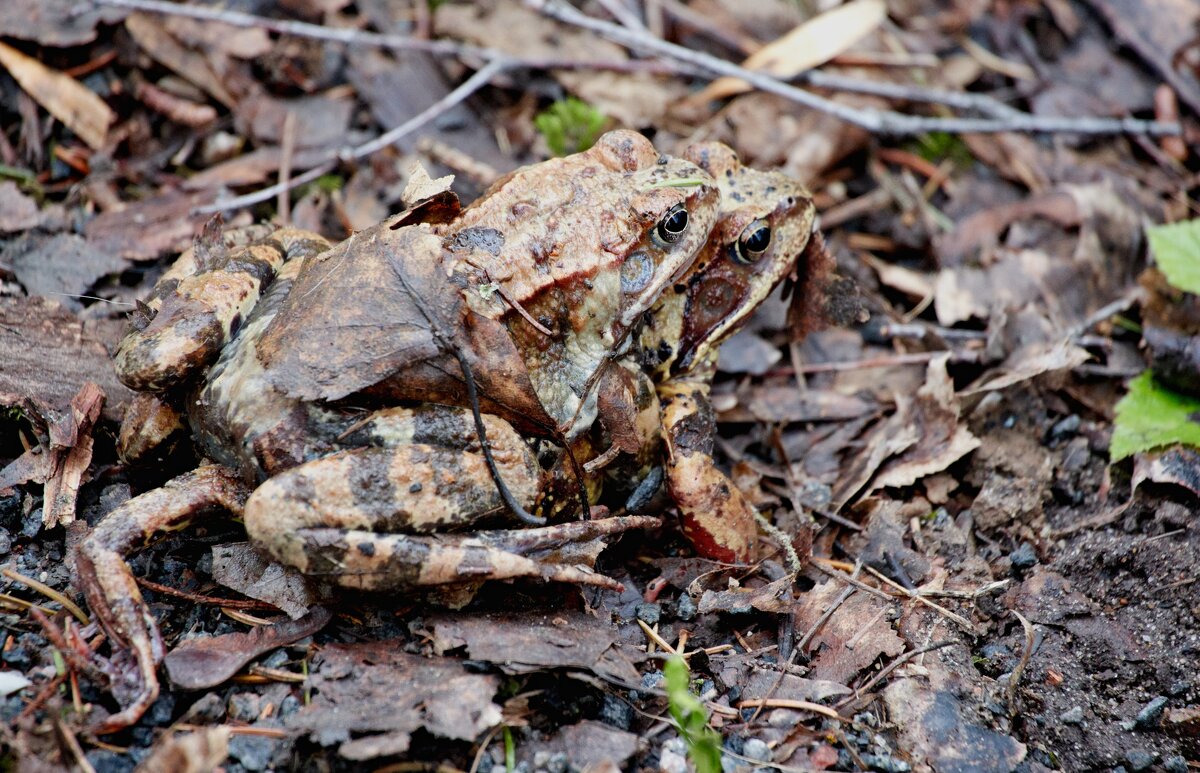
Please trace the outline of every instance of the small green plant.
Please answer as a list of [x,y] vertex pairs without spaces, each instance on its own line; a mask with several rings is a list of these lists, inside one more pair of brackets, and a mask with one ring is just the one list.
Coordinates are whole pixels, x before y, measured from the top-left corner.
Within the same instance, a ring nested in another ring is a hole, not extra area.
[[924,159],[932,163],[939,163],[946,159],[952,160],[955,165],[960,167],[969,165],[973,158],[970,150],[960,138],[951,134],[940,132],[933,132],[916,137],[913,141],[908,144],[907,149]]
[[688,668],[682,657],[675,655],[668,659],[663,667],[668,697],[670,713],[681,736],[687,745],[689,756],[698,773],[722,773],[720,736],[708,726],[708,714],[698,697],[689,688],[690,676]]
[[[1117,405],[1109,456],[1115,462],[1134,454],[1165,448],[1180,444],[1200,449],[1200,400],[1176,392],[1159,383],[1148,370],[1130,381],[1128,392]],[[1156,263],[1170,285],[1188,293],[1200,294],[1200,218],[1187,221],[1148,228],[1147,235]]]
[[557,156],[561,156],[586,150],[593,145],[603,129],[607,119],[605,115],[591,105],[574,97],[568,97],[552,104],[534,118],[535,127],[544,137],[552,153]]
[[1147,236],[1158,267],[1171,285],[1181,290],[1194,294],[1200,294],[1200,218],[1171,224],[1156,226],[1147,229]]

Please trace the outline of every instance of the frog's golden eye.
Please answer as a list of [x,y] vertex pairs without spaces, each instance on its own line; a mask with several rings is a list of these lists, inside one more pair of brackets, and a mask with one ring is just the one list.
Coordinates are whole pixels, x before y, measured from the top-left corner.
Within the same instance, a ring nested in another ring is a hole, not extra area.
[[689,222],[689,215],[683,205],[676,205],[660,220],[656,227],[657,236],[664,242],[673,243],[679,239],[687,229]]
[[764,221],[758,220],[753,222],[745,228],[738,240],[733,246],[733,256],[736,262],[748,265],[755,263],[763,256],[770,247],[772,236],[771,227]]

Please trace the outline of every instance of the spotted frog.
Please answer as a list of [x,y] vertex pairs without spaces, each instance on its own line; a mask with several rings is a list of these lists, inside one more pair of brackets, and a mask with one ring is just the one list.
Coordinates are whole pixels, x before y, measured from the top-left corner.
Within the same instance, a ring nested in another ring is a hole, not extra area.
[[[138,678],[113,684],[123,708],[98,729],[106,733],[134,722],[157,696],[156,666],[163,656],[162,640],[123,557],[157,533],[180,528],[201,510],[218,508],[243,516],[250,539],[288,565],[355,589],[396,589],[522,577],[613,587],[618,583],[592,571],[570,546],[657,522],[645,517],[606,518],[532,528],[490,529],[533,507],[546,473],[515,423],[570,442],[607,416],[596,395],[641,317],[689,266],[715,222],[719,194],[710,176],[690,161],[660,156],[640,134],[613,131],[588,152],[527,167],[498,182],[482,199],[458,214],[419,212],[385,222],[333,247],[310,234],[285,229],[246,249],[207,249],[193,259],[196,271],[173,271],[155,293],[116,356],[119,375],[131,386],[184,406],[192,432],[207,455],[216,461],[128,502],[104,518],[77,550],[76,564],[89,603],[117,650],[133,655]],[[488,415],[475,415],[461,387],[474,385]]]
[[642,400],[642,408],[652,417],[641,422],[651,429],[645,446],[661,456],[668,491],[680,511],[682,530],[699,554],[718,560],[746,562],[754,559],[757,528],[754,508],[728,477],[716,467],[713,457],[716,424],[709,397],[720,345],[741,328],[781,281],[790,280],[794,308],[818,308],[824,279],[832,269],[832,261],[815,229],[816,212],[811,195],[800,183],[779,172],[761,172],[742,165],[734,151],[721,143],[694,143],[683,154],[715,178],[721,191],[721,209],[718,223],[688,272],[668,289],[646,315],[633,358],[654,383],[655,400]]

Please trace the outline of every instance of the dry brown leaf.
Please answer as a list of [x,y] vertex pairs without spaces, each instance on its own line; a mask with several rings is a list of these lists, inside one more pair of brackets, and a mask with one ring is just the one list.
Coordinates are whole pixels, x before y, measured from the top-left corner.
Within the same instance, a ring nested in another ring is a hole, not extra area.
[[929,364],[925,383],[918,392],[910,418],[921,434],[916,444],[884,464],[866,492],[888,487],[901,487],[911,485],[925,476],[942,471],[980,445],[980,440],[973,435],[966,426],[959,423],[960,405],[946,367],[950,354],[946,353],[935,358]]
[[187,639],[166,655],[164,662],[170,679],[175,685],[188,689],[201,689],[217,686],[232,677],[255,657],[315,633],[325,626],[333,617],[333,612],[324,607],[314,607],[307,617],[296,620],[287,620],[269,625],[261,625],[249,631],[224,634],[208,638]]
[[9,233],[27,230],[37,226],[42,219],[36,202],[21,192],[16,183],[10,180],[0,181],[0,233]]
[[1084,349],[1065,340],[1033,343],[1014,352],[998,367],[985,374],[971,386],[959,393],[964,396],[1000,390],[1043,374],[1070,370],[1091,359],[1091,355]]
[[472,673],[460,661],[449,658],[427,658],[403,652],[403,642],[380,641],[363,644],[334,644],[324,647],[314,658],[308,683],[313,691],[312,703],[286,719],[287,726],[308,731],[314,741],[325,746],[340,744],[339,753],[347,759],[364,760],[407,750],[411,734],[419,729],[437,738],[473,741],[502,721],[501,709],[492,700],[501,680],[497,675]]
[[133,13],[124,20],[126,29],[134,39],[151,57],[200,88],[227,107],[233,108],[237,101],[226,85],[225,80],[211,67],[209,58],[184,46],[168,32],[162,20],[149,14]]
[[157,742],[149,755],[135,768],[135,773],[211,773],[228,757],[228,744],[232,729],[228,725],[198,729],[194,732],[184,734],[168,733]]
[[[886,603],[875,597],[864,593],[855,593],[839,606],[811,639],[805,651],[812,654],[810,678],[846,684],[859,672],[875,663],[880,656],[895,657],[905,650],[904,643],[894,630],[886,615],[879,615]],[[809,630],[839,595],[845,586],[831,579],[800,597],[796,606],[795,625],[798,634]]]
[[66,411],[84,383],[90,378],[100,385],[108,398],[105,404],[104,416],[111,420],[120,420],[121,407],[133,394],[117,381],[111,365],[108,346],[114,348],[126,324],[116,321],[82,321],[53,301],[43,298],[0,298],[0,382],[0,406],[20,405],[29,400],[59,411]]
[[212,574],[215,581],[244,595],[273,605],[295,619],[303,617],[319,600],[302,574],[296,569],[266,559],[247,542],[213,546],[213,563]]
[[108,127],[114,122],[116,115],[99,96],[73,78],[52,69],[12,47],[0,42],[0,65],[4,66],[25,92],[93,149],[99,149],[106,144]]
[[[620,62],[629,58],[624,48],[590,33],[559,24],[517,2],[498,0],[491,2],[481,1],[469,4],[442,3],[436,10],[436,26],[439,32],[476,45],[493,46],[511,55],[525,57],[560,57],[563,51],[570,51],[573,58]],[[590,71],[553,71],[553,75],[567,90],[624,126],[637,127],[655,125],[668,109],[683,97],[686,89],[679,79],[661,77],[646,73],[629,73]]]
[[[742,63],[743,68],[764,72],[783,79],[789,79],[800,73],[824,63],[848,49],[880,26],[888,14],[884,0],[853,0],[846,4],[825,12],[803,23],[753,54]],[[751,90],[750,84],[736,78],[724,77],[712,83],[692,99],[701,101],[718,99]]]
[[401,195],[401,201],[406,207],[410,207],[441,194],[450,191],[454,178],[453,174],[444,176],[436,179],[431,178],[428,172],[419,160],[414,160],[408,172],[409,176],[405,187]]
[[785,613],[791,611],[793,604],[791,589],[794,578],[787,576],[761,587],[755,588],[737,588],[721,591],[706,590],[701,597],[697,608],[701,615],[716,611],[732,612],[747,611],[752,608],[760,611],[774,613]]

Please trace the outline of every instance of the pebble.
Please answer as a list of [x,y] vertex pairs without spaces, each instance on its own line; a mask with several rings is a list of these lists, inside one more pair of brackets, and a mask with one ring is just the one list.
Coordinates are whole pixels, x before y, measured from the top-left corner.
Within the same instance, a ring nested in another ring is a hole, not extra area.
[[1014,569],[1021,571],[1025,571],[1035,566],[1038,562],[1038,558],[1031,543],[1025,542],[1020,545],[1017,549],[1010,553],[1009,558]]
[[1060,719],[1064,724],[1077,725],[1082,724],[1084,717],[1084,709],[1080,706],[1075,706],[1060,715]]
[[132,772],[137,763],[126,754],[119,754],[106,750],[97,749],[87,753],[86,758],[96,773],[127,773]]
[[1163,759],[1162,764],[1163,769],[1168,773],[1188,773],[1189,767],[1186,759],[1181,755],[1173,755]]
[[742,754],[747,758],[755,761],[764,762],[770,762],[772,758],[772,751],[766,742],[756,738],[752,738],[746,740],[743,746]]
[[880,771],[883,773],[908,773],[911,769],[910,764],[902,760],[896,758],[890,755],[870,754],[861,754],[860,757],[865,764],[872,770]]
[[676,615],[679,620],[687,622],[693,620],[697,614],[697,607],[690,595],[684,593],[678,599],[676,611]]
[[1141,749],[1130,749],[1125,756],[1125,762],[1131,772],[1136,773],[1140,771],[1146,770],[1152,766],[1157,758],[1157,754]]
[[767,717],[768,726],[773,728],[789,730],[794,727],[803,719],[804,715],[797,711],[790,709],[775,709],[770,712]]
[[599,715],[600,721],[622,730],[627,730],[632,726],[635,715],[634,709],[627,703],[611,695],[606,694]]
[[271,764],[271,757],[275,757],[275,748],[281,740],[277,738],[265,738],[257,736],[235,736],[229,739],[229,756],[241,762],[241,766],[250,771],[264,771]]
[[570,767],[567,752],[557,752],[551,755],[545,766],[548,773],[567,773]]
[[659,763],[659,770],[663,773],[687,773],[688,769],[686,756],[679,754],[664,747],[660,754]]
[[1167,696],[1156,696],[1139,711],[1135,718],[1135,728],[1142,730],[1151,730],[1157,727],[1158,725],[1168,700]]
[[662,608],[660,603],[643,603],[637,605],[635,614],[638,619],[644,622],[648,625],[656,625],[660,620]]
[[6,555],[11,551],[12,539],[7,528],[0,527],[0,556]]
[[1050,432],[1051,438],[1060,438],[1069,435],[1073,435],[1077,433],[1081,425],[1081,417],[1075,413],[1061,420],[1052,426]]

